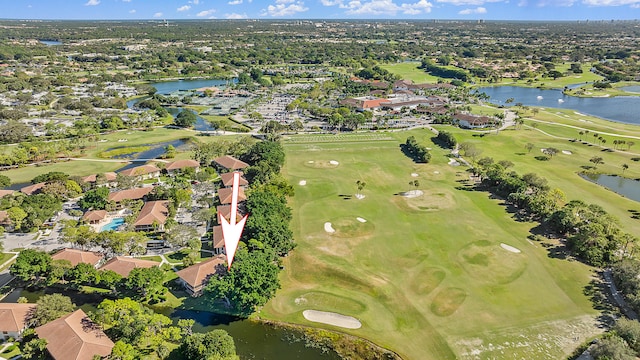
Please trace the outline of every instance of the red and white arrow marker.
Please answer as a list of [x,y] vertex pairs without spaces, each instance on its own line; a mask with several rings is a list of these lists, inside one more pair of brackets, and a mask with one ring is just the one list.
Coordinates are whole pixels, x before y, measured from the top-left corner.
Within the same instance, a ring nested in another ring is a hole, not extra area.
[[220,222],[222,229],[226,252],[227,257],[228,269],[230,269],[244,227],[248,216],[247,214],[238,222],[236,222],[237,218],[239,186],[239,182],[240,172],[233,172],[233,187],[230,219],[229,223],[220,213],[219,216]]

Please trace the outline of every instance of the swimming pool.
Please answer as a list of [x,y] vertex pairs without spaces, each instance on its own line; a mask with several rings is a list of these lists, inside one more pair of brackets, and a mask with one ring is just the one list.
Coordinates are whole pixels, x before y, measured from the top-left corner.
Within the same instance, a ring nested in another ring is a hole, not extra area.
[[125,222],[124,218],[114,218],[108,223],[101,227],[100,232],[104,231],[115,230],[119,227]]

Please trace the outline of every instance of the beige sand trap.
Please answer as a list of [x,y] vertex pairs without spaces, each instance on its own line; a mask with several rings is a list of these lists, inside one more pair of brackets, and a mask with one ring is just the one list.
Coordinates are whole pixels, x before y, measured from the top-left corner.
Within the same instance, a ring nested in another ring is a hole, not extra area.
[[423,195],[424,194],[423,191],[419,190],[412,190],[405,192],[401,193],[401,196],[409,198],[415,198]]
[[572,152],[567,150],[562,150],[562,153],[568,155],[572,155]]
[[314,162],[315,161],[311,160],[307,162],[310,164],[313,164]]
[[335,233],[335,229],[333,229],[332,224],[330,222],[326,222],[324,225],[324,228],[325,232],[330,233]]
[[362,223],[366,223],[367,221],[367,220],[361,217],[357,217],[356,220]]
[[504,249],[511,252],[516,253],[520,253],[522,252],[518,249],[509,245],[502,243],[499,245]]
[[365,197],[365,195],[361,194],[355,194],[355,197],[359,200],[364,199]]
[[358,329],[362,326],[361,322],[357,319],[353,317],[339,314],[331,312],[327,312],[314,310],[303,310],[303,316],[309,321],[322,323],[349,329]]
[[434,171],[434,174],[440,174],[440,172],[438,171]]
[[420,175],[417,173],[411,173],[411,176],[413,177],[417,177]]
[[306,180],[300,180],[299,183],[300,186],[305,186],[307,184]]
[[546,148],[541,148],[540,151],[544,153],[546,150]]
[[454,166],[459,166],[460,164],[459,162],[452,158],[451,158],[448,163],[449,165]]
[[330,160],[329,163],[329,164],[334,165],[339,165],[339,162],[334,160]]

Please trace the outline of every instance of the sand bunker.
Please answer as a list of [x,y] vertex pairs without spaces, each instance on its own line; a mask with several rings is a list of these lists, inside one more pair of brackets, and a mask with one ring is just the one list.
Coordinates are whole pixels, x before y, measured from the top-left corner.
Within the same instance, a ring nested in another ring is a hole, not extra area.
[[324,228],[325,232],[330,233],[335,233],[335,229],[333,229],[332,224],[330,222],[326,222],[324,225]]
[[417,177],[420,175],[417,173],[411,173],[411,176],[413,177]]
[[562,150],[562,153],[568,155],[572,155],[572,152],[567,150]]
[[541,148],[540,151],[544,153],[546,150],[546,148]]
[[307,162],[310,164],[313,164],[314,162],[315,161],[311,160]]
[[518,249],[512,246],[501,243],[500,246],[504,249],[511,252],[516,253],[520,253],[522,252]]
[[365,195],[361,194],[355,194],[355,198],[358,198],[356,199],[360,200],[365,198]]
[[334,165],[339,165],[339,162],[334,160],[330,160],[329,163],[329,164]]
[[454,166],[459,166],[460,164],[459,162],[452,158],[451,158],[448,163],[449,165]]
[[319,311],[315,310],[303,310],[303,316],[309,321],[322,323],[340,327],[350,329],[358,329],[362,326],[361,322],[357,319],[353,317],[330,312]]
[[423,191],[419,190],[412,190],[405,192],[401,193],[401,196],[409,198],[413,198],[421,196],[424,194]]
[[439,171],[435,171],[432,173],[436,174],[440,174],[440,172]]
[[300,180],[299,183],[300,186],[305,186],[307,182],[305,181],[307,180]]
[[366,223],[367,221],[367,220],[361,217],[357,217],[356,220],[362,223]]

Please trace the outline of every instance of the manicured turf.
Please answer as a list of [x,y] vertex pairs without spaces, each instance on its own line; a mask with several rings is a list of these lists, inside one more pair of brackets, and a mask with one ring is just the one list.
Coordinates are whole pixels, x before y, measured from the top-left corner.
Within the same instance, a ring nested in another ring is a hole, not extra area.
[[430,75],[423,70],[418,68],[422,64],[419,62],[401,62],[403,63],[387,64],[380,64],[380,67],[392,73],[399,75],[402,79],[407,80],[412,80],[415,84],[424,83],[437,83],[438,77]]
[[[262,317],[316,326],[303,318],[302,311],[308,309],[332,311],[358,318],[364,324],[360,330],[335,329],[364,337],[395,351],[407,359],[497,358],[560,358],[589,337],[601,331],[594,324],[597,313],[584,291],[593,274],[592,269],[582,264],[549,256],[551,252],[540,244],[529,242],[526,237],[537,223],[517,222],[501,203],[487,193],[464,190],[460,187],[469,177],[464,168],[447,165],[447,152],[431,142],[428,129],[391,134],[397,141],[383,141],[327,143],[285,143],[287,155],[284,173],[297,190],[290,202],[294,217],[292,225],[298,246],[284,261],[285,270],[281,276],[282,287],[261,312]],[[479,138],[452,128],[457,136],[476,143],[497,160],[511,159],[519,172],[536,171],[547,178],[558,172],[564,173],[550,183],[565,190],[569,198],[622,204],[616,215],[625,214],[627,207],[640,208],[612,193],[580,179],[573,171],[589,156],[588,151],[566,141],[551,140],[543,146],[565,146],[583,154],[575,157],[559,157],[547,162],[536,161],[533,154],[518,155],[527,141],[541,143],[546,136],[534,130],[507,131]],[[400,152],[399,143],[411,135],[433,150],[431,164],[415,164]],[[411,189],[409,181],[418,179],[424,197],[409,199],[397,195]],[[363,200],[354,199],[357,180],[366,181]],[[331,222],[337,233],[329,234],[324,231],[324,222]],[[502,243],[521,249],[521,253],[510,252],[500,247]],[[633,228],[627,215],[624,225]],[[357,217],[367,219],[366,223],[358,222]],[[340,164],[329,166],[331,159]],[[298,185],[301,180],[307,181],[305,186]]]

